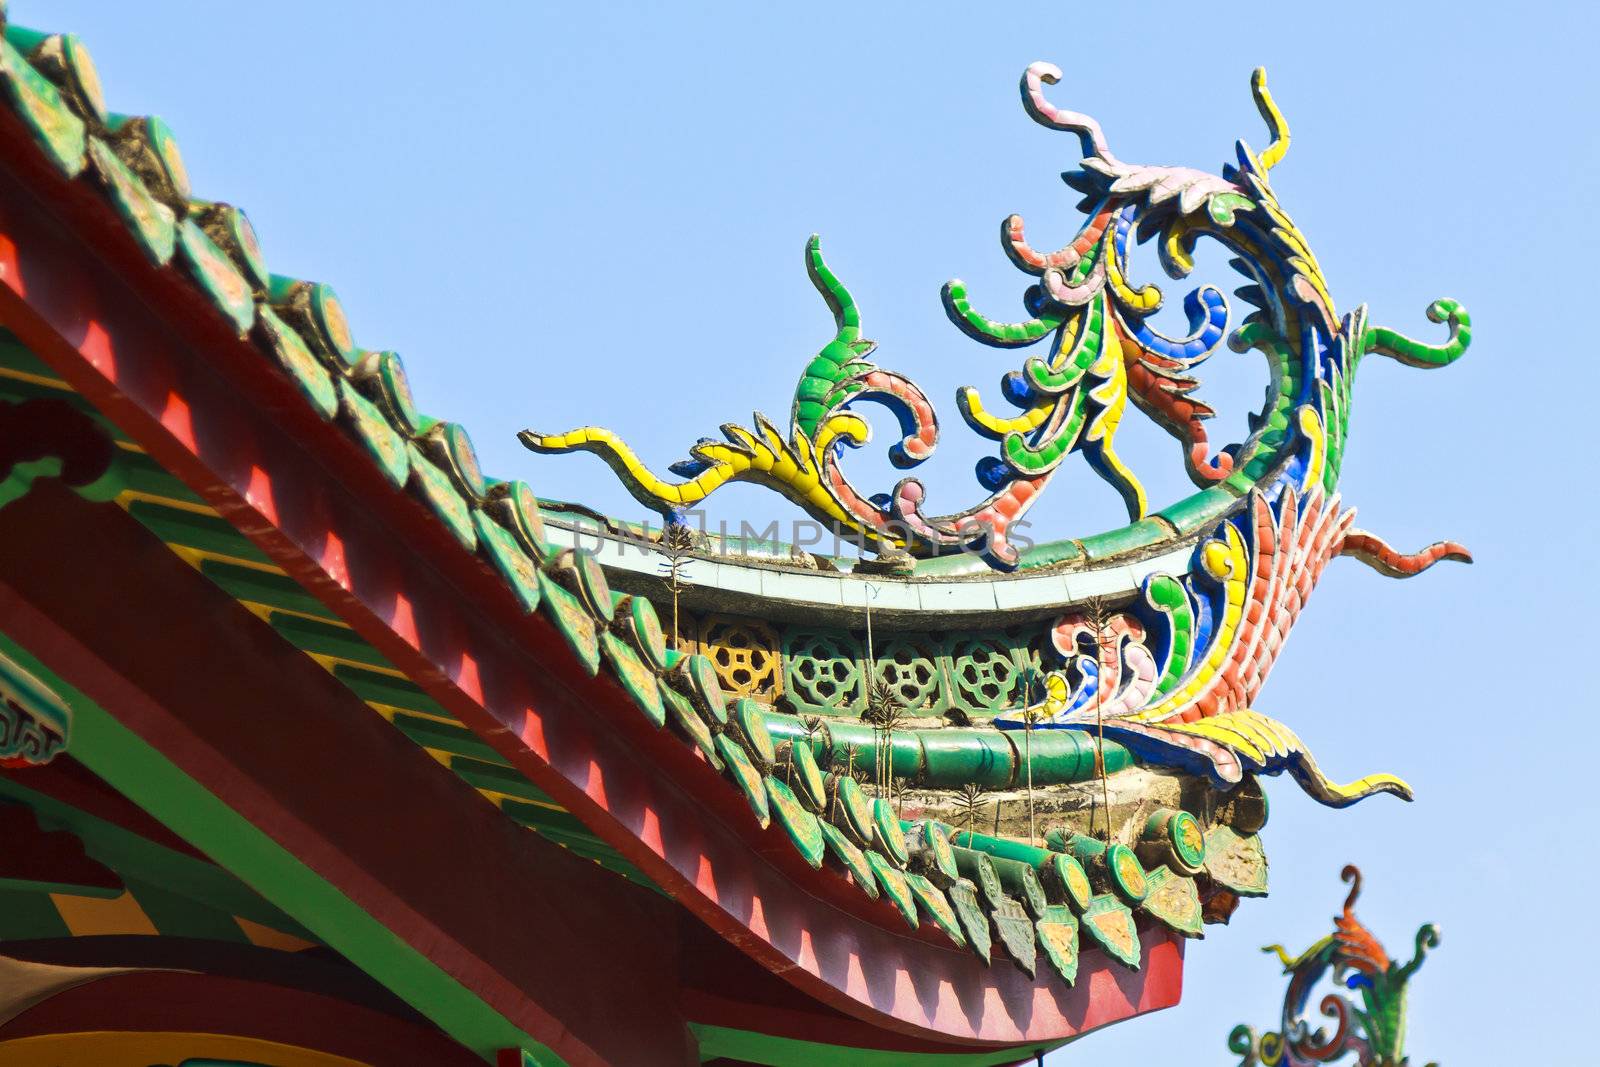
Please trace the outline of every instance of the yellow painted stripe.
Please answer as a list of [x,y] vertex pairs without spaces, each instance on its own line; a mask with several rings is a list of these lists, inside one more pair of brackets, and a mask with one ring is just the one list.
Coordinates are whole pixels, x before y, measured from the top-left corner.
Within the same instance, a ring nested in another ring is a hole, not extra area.
[[70,393],[74,392],[71,386],[63,380],[8,367],[0,366],[0,378],[4,378],[55,389]]
[[235,922],[250,942],[256,946],[290,952],[299,952],[320,947],[315,943],[260,924],[239,916],[232,916]]
[[390,668],[379,667],[368,663],[335,656],[306,652],[307,655],[332,673],[335,666],[342,664],[365,671],[397,678],[409,680],[408,676],[401,671]]
[[479,789],[478,791],[487,798],[496,803],[497,807],[502,805],[503,801],[510,800],[519,804],[528,805],[559,813],[568,814],[568,810],[558,804],[521,797],[514,797],[488,789]]
[[111,899],[52,893],[50,899],[74,937],[133,934],[154,936],[160,933],[130,892],[124,891],[121,896]]
[[132,501],[146,502],[168,508],[220,519],[219,514],[212,508],[203,504],[125,488],[116,498],[116,502],[126,509]]

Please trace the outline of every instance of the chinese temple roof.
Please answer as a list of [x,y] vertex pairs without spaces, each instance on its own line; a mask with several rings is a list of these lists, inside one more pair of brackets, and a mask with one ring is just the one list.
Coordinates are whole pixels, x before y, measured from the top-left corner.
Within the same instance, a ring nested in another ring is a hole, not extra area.
[[[897,459],[912,467],[938,440],[930,405],[910,380],[871,364],[856,301],[809,241],[806,269],[835,317],[835,333],[801,377],[787,431],[763,417],[696,444],[674,483],[645,470],[617,435],[597,428],[523,437],[538,452],[594,451],[664,523],[658,530],[540,499],[527,483],[487,476],[465,427],[422,413],[398,354],[363,347],[330,286],[275,274],[243,209],[194,196],[175,137],[160,119],[110,112],[82,42],[6,24],[0,57],[9,129],[26,131],[35,157],[17,162],[60,210],[82,216],[122,272],[210,320],[190,328],[223,346],[216,394],[282,422],[310,458],[358,487],[377,519],[433,531],[413,547],[504,626],[466,627],[402,596],[351,618],[364,564],[353,536],[289,559],[297,506],[249,461],[223,477],[242,506],[230,508],[144,432],[156,423],[197,456],[206,443],[151,378],[97,393],[40,352],[18,324],[0,334],[0,403],[9,418],[82,419],[113,445],[101,455],[0,468],[0,505],[53,477],[93,501],[110,501],[515,823],[630,882],[681,902],[791,981],[841,986],[841,998],[914,1033],[1007,1048],[1046,1044],[1173,999],[1182,943],[1267,888],[1262,777],[1288,770],[1313,797],[1336,807],[1410,788],[1390,774],[1332,781],[1288,727],[1253,708],[1279,648],[1326,564],[1348,554],[1399,577],[1467,553],[1448,541],[1408,556],[1354,526],[1336,491],[1354,371],[1369,352],[1425,367],[1452,363],[1471,338],[1467,313],[1450,300],[1429,308],[1451,335],[1434,347],[1369,324],[1363,308],[1339,317],[1313,255],[1274,197],[1267,175],[1288,149],[1288,131],[1258,72],[1254,87],[1273,140],[1261,155],[1244,146],[1222,176],[1120,162],[1093,120],[1054,107],[1044,94],[1060,73],[1036,63],[1022,79],[1029,114],[1082,140],[1086,226],[1062,251],[1033,250],[1014,216],[1002,231],[1008,255],[1034,278],[1023,322],[998,323],[973,310],[959,281],[946,288],[948,314],[969,337],[1002,348],[1049,344],[1006,380],[1017,416],[991,415],[972,390],[960,398],[966,423],[1000,443],[980,504],[956,516],[924,517],[914,478],[878,496],[857,491],[839,469],[840,443],[864,445],[868,431],[852,404],[876,399],[902,416]],[[613,732],[663,776],[734,824],[725,852],[886,933],[856,955],[912,938],[904,958],[915,963],[960,950],[991,968],[962,974],[972,996],[996,995],[1007,1007],[975,1017],[919,995],[896,1000],[773,932],[779,918],[738,913],[669,831],[596,819],[612,803],[604,775],[583,780],[589,733]],[[1228,304],[1211,286],[1188,297],[1193,336],[1166,339],[1144,321],[1162,294],[1125,278],[1128,238],[1155,237],[1169,272],[1181,277],[1202,235],[1239,255],[1252,313],[1230,342],[1268,355],[1275,386],[1247,441],[1213,453],[1193,371],[1224,339]],[[854,569],[786,547],[719,543],[684,527],[682,510],[730,479],[762,483],[860,536],[877,557]],[[1081,452],[1130,505],[1125,528],[1017,551],[1005,534],[1063,460]],[[1127,399],[1178,437],[1197,492],[1153,511],[1112,445]],[[575,731],[490,712],[498,693],[483,647],[521,671],[549,671],[590,721]],[[0,658],[0,687],[23,709],[11,757],[40,764],[72,745],[70,717],[22,665]],[[123,368],[79,343],[89,367],[113,379]],[[452,659],[422,660],[471,628]],[[126,404],[144,405],[151,419],[130,430]],[[1117,974],[1142,975],[1145,983],[1114,994]]]

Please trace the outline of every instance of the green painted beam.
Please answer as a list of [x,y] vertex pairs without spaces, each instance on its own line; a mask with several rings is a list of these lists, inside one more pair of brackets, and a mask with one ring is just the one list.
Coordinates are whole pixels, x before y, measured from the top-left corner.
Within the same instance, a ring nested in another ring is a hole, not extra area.
[[369,914],[271,838],[196,782],[98,705],[57,676],[8,635],[0,634],[0,648],[53,688],[74,712],[70,752],[102,779],[254,889],[266,899],[439,1026],[449,1037],[491,1059],[497,1049],[518,1048],[530,1049],[544,1067],[565,1063]]
[[[153,883],[202,905],[305,938],[314,938],[308,930],[217,866],[173,850],[56,799],[25,787],[26,776],[0,777],[0,799],[23,804],[34,811],[44,829],[67,829],[83,842],[86,854],[130,881]],[[78,736],[76,722],[69,747],[75,750]]]

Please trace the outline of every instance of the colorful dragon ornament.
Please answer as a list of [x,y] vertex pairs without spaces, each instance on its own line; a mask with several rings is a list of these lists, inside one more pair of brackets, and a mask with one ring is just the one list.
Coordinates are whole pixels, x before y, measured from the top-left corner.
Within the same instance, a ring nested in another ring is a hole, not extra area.
[[[1239,1067],[1313,1067],[1354,1053],[1359,1067],[1405,1067],[1410,1062],[1404,1052],[1409,981],[1425,959],[1427,951],[1439,945],[1439,934],[1432,924],[1423,925],[1415,935],[1415,956],[1404,964],[1391,960],[1379,940],[1354,916],[1353,908],[1361,889],[1361,873],[1354,865],[1345,866],[1340,877],[1352,885],[1332,934],[1321,939],[1297,957],[1290,957],[1280,945],[1269,946],[1263,950],[1276,953],[1290,979],[1282,1010],[1281,1029],[1258,1035],[1250,1026],[1240,1025],[1229,1034],[1228,1049],[1242,1056]],[[1321,1015],[1333,1021],[1333,1033],[1311,1026],[1304,1014],[1317,985],[1331,973],[1332,980],[1361,995],[1360,1008],[1338,993],[1327,993],[1320,1002]]]
[[[1021,78],[1023,106],[1042,125],[1078,135],[1084,154],[1081,168],[1066,175],[1088,220],[1067,246],[1043,253],[1028,243],[1017,215],[1002,223],[1002,245],[1017,267],[1038,279],[1023,294],[1027,319],[1000,323],[973,310],[961,281],[946,284],[943,303],[951,320],[972,338],[999,348],[1045,347],[1002,378],[1002,393],[1017,413],[993,414],[970,386],[958,391],[957,406],[968,425],[1000,446],[976,472],[988,495],[962,512],[925,515],[923,483],[908,476],[884,494],[863,495],[840,469],[845,448],[867,444],[871,431],[858,406],[874,400],[898,414],[902,432],[889,457],[898,467],[914,467],[932,455],[939,434],[933,406],[914,382],[871,363],[855,300],[824,263],[816,237],[806,245],[807,271],[834,314],[836,334],[807,367],[795,391],[788,437],[758,412],[752,429],[725,424],[723,441],[701,439],[670,483],[651,472],[612,431],[591,427],[554,435],[524,430],[522,442],[538,452],[591,451],[613,468],[635,498],[673,522],[719,487],[735,479],[767,485],[876,550],[926,556],[973,550],[1006,571],[1047,564],[1019,555],[1009,535],[1071,453],[1078,452],[1122,495],[1133,523],[1158,527],[1168,541],[1201,532],[1184,574],[1149,574],[1136,601],[1101,619],[1079,611],[1059,617],[1049,635],[1062,666],[1043,675],[1028,705],[996,716],[1000,729],[1092,729],[1128,745],[1147,762],[1198,772],[1227,790],[1249,773],[1291,772],[1319,801],[1340,807],[1382,790],[1409,798],[1409,787],[1390,775],[1371,775],[1344,786],[1326,779],[1292,731],[1251,708],[1284,639],[1327,562],[1351,554],[1391,577],[1411,577],[1441,559],[1471,560],[1463,546],[1444,541],[1407,555],[1353,526],[1354,510],[1341,508],[1337,487],[1348,430],[1353,376],[1362,358],[1374,352],[1425,369],[1454,363],[1470,344],[1470,317],[1455,300],[1437,300],[1426,313],[1450,331],[1443,344],[1429,345],[1369,323],[1365,306],[1339,315],[1318,262],[1275,196],[1268,175],[1289,149],[1289,132],[1258,68],[1251,79],[1254,98],[1272,136],[1265,152],[1237,144],[1237,163],[1214,175],[1190,168],[1128,164],[1115,157],[1095,119],[1051,105],[1043,89],[1061,76],[1050,63],[1034,63]],[[1185,296],[1189,335],[1168,337],[1149,324],[1165,297],[1158,287],[1129,279],[1128,242],[1154,240],[1167,274],[1188,277],[1202,236],[1221,244],[1246,282],[1235,294],[1251,308],[1230,332],[1230,302],[1216,287],[1202,286]],[[1270,387],[1244,441],[1213,451],[1204,427],[1215,411],[1197,396],[1196,371],[1225,341],[1234,352],[1259,351],[1269,364]],[[1149,515],[1144,489],[1116,452],[1115,435],[1129,400],[1177,438],[1198,493]]]

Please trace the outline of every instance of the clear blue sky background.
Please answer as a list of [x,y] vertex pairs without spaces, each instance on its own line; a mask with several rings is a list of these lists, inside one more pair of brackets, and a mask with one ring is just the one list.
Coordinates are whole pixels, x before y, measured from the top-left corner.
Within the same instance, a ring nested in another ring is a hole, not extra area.
[[[915,375],[940,406],[947,437],[925,475],[938,507],[972,499],[971,461],[984,452],[954,416],[952,389],[971,382],[991,397],[1014,356],[968,343],[943,318],[937,288],[960,275],[987,314],[1014,317],[1024,283],[996,242],[998,221],[1018,210],[1041,246],[1069,238],[1079,222],[1056,175],[1078,160],[1074,139],[1035,127],[1018,105],[1016,79],[1030,60],[1052,59],[1068,72],[1052,99],[1098,117],[1122,159],[1218,168],[1239,138],[1266,143],[1246,86],[1251,67],[1264,62],[1295,139],[1274,184],[1321,259],[1341,308],[1368,301],[1378,322],[1436,339],[1421,312],[1437,295],[1461,298],[1475,317],[1475,346],[1457,366],[1430,374],[1372,358],[1361,370],[1343,488],[1363,524],[1408,550],[1447,535],[1467,542],[1479,560],[1395,583],[1345,559],[1327,572],[1257,707],[1294,725],[1335,777],[1391,769],[1416,785],[1415,805],[1380,797],[1341,813],[1315,807],[1287,779],[1272,783],[1272,893],[1190,947],[1185,998],[1177,1009],[1090,1036],[1050,1060],[1063,1066],[1139,1055],[1222,1066],[1233,1023],[1273,1024],[1284,984],[1259,945],[1282,940],[1297,950],[1323,933],[1343,894],[1338,868],[1355,860],[1369,875],[1361,914],[1399,955],[1421,921],[1439,921],[1445,941],[1415,982],[1410,1050],[1417,1064],[1589,1063],[1592,1037],[1595,695],[1582,681],[1594,654],[1593,329],[1596,16],[1592,4],[1084,5],[770,5],[215,3],[13,0],[17,22],[82,34],[97,58],[114,111],[162,114],[177,132],[199,194],[248,209],[273,270],[335,285],[363,346],[402,352],[423,410],[467,424],[490,472],[626,515],[639,513],[595,459],[532,457],[514,441],[515,430],[605,422],[662,468],[699,436],[759,409],[784,417],[794,380],[831,327],[801,268],[802,241],[814,231],[860,302],[881,364]],[[1035,512],[1039,537],[1083,535],[1118,522],[1112,491],[1075,473]],[[1258,359],[1223,353],[1206,368],[1221,440],[1236,440],[1266,378]],[[1185,491],[1175,445],[1131,413],[1125,453],[1158,502]],[[794,514],[769,494],[734,486],[712,515],[763,521]],[[888,464],[862,454],[852,468],[887,489]],[[1213,249],[1197,280],[1233,281]],[[1178,294],[1145,253],[1140,274]]]

